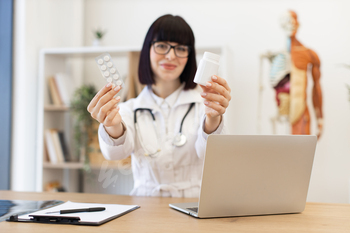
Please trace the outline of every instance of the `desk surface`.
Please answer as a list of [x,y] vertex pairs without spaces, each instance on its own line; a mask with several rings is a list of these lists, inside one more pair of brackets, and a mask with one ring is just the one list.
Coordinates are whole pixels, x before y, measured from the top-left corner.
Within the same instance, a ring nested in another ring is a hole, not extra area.
[[64,201],[85,202],[120,204],[133,204],[140,205],[141,208],[104,224],[100,226],[81,226],[7,222],[0,222],[0,232],[8,232],[12,233],[21,232],[29,233],[33,232],[37,233],[74,232],[99,232],[103,233],[114,232],[209,232],[270,232],[296,232],[300,233],[305,232],[310,233],[314,232],[321,233],[323,232],[350,233],[350,204],[339,204],[307,203],[305,211],[300,214],[294,214],[259,216],[239,217],[208,219],[197,219],[167,207],[169,203],[184,202],[194,202],[198,199],[172,198],[140,197],[97,194],[65,193],[35,193],[4,191],[0,191],[0,199],[15,200],[50,200],[55,199]]

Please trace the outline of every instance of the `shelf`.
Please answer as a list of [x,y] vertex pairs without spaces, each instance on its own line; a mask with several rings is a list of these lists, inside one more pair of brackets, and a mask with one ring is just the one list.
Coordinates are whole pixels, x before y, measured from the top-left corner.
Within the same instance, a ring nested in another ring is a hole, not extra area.
[[112,56],[114,55],[118,55],[125,56],[130,52],[139,52],[141,48],[137,47],[107,47],[100,46],[96,47],[73,47],[63,48],[65,47],[59,48],[46,48],[39,51],[43,54],[48,55],[55,55],[73,57],[94,57],[102,53],[107,52],[111,54]]
[[64,106],[50,105],[45,105],[44,108],[45,111],[69,111],[70,108],[68,106]]
[[44,162],[43,165],[44,168],[59,169],[79,169],[83,168],[84,164],[81,162],[74,162],[58,163],[54,164],[49,162]]
[[[139,52],[141,51],[141,47],[109,47],[99,46],[97,47],[77,47],[47,48],[40,50],[41,54],[50,55],[55,55],[73,57],[94,57],[101,54],[102,53],[107,52],[111,54],[113,57],[113,55],[117,55],[126,56],[128,53],[133,52]],[[202,54],[206,51],[209,51],[215,53],[220,53],[222,52],[222,48],[217,46],[197,46],[196,49],[196,54]]]
[[[82,162],[72,162],[58,163],[54,164],[49,162],[44,162],[43,165],[44,168],[49,169],[81,169],[84,167],[84,163]],[[102,168],[101,167],[101,165],[97,164],[92,164],[91,163],[90,168],[94,170]],[[118,167],[117,164],[111,164],[113,165],[108,165],[107,169],[116,169],[117,171]],[[131,169],[131,166],[125,167],[124,165],[123,170],[130,169]]]

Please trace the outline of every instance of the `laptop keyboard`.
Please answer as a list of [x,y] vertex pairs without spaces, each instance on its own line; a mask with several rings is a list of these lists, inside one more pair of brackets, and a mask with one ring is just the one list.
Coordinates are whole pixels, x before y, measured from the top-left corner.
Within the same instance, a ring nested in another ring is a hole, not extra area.
[[193,207],[189,208],[185,208],[196,213],[198,213],[198,207]]

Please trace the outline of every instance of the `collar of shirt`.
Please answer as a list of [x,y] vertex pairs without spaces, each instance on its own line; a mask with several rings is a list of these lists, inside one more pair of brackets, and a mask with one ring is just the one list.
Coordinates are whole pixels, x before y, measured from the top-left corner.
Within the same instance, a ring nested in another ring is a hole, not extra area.
[[161,109],[165,108],[169,109],[173,107],[177,100],[180,94],[183,89],[185,84],[182,84],[179,88],[170,95],[164,99],[158,96],[152,91],[151,87],[148,87],[148,89],[151,95],[155,102]]

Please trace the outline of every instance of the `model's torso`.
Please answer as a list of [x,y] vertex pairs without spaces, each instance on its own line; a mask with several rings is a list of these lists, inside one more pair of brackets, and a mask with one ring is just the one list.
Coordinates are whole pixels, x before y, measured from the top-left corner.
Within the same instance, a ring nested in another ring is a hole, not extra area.
[[[310,50],[302,46],[294,46],[291,48],[290,59],[284,59],[283,62],[290,62],[290,65],[287,64],[283,65],[279,64],[280,67],[289,67],[289,73],[283,76],[278,78],[278,82],[275,87],[276,93],[276,98],[278,105],[280,115],[285,115],[289,116],[289,119],[292,124],[296,122],[305,111],[306,107],[306,100],[307,78],[307,72],[308,64],[312,63],[312,55],[310,52]],[[281,63],[281,60],[277,61]]]
[[[137,121],[140,129],[134,133],[134,150],[132,154],[132,165],[135,184],[135,187],[131,194],[133,195],[162,196],[176,196],[195,197],[199,195],[199,181],[200,183],[203,160],[198,157],[195,148],[195,143],[198,136],[198,130],[200,126],[200,122],[204,113],[204,108],[201,102],[196,102],[195,106],[190,110],[183,123],[182,130],[187,139],[185,145],[178,147],[173,145],[174,138],[179,133],[181,122],[189,108],[190,103],[179,104],[169,109],[165,106],[158,106],[150,97],[148,106],[152,111],[155,118],[154,123],[151,114],[147,111],[138,111],[137,116]],[[133,113],[138,100],[136,99],[121,105],[121,109],[130,109],[127,111],[121,111],[121,115],[125,112]],[[145,156],[148,152],[157,150],[159,147],[160,151],[153,156]],[[147,101],[148,95],[144,95],[137,98],[145,98],[141,101]],[[180,98],[183,93],[178,97]]]

